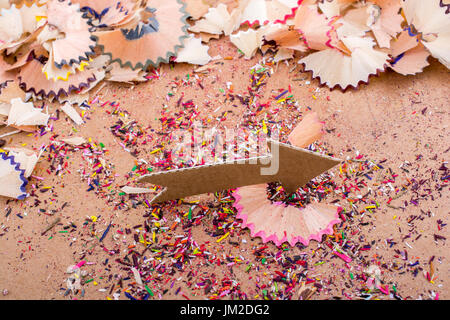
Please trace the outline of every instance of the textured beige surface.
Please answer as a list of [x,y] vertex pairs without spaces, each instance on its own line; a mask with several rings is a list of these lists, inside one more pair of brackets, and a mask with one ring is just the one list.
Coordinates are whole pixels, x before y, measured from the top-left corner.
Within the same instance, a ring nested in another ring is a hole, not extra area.
[[[339,92],[317,87],[317,81],[310,81],[309,75],[290,71],[294,65],[287,66],[281,63],[268,81],[265,90],[266,99],[273,91],[290,87],[303,112],[309,108],[317,112],[329,131],[322,143],[339,158],[355,157],[357,151],[376,161],[387,159],[387,165],[397,172],[404,161],[410,161],[416,169],[411,175],[428,176],[430,170],[437,170],[442,163],[449,160],[448,139],[450,77],[447,69],[433,60],[421,75],[406,77],[388,71],[356,91]],[[44,178],[41,185],[54,187],[49,192],[37,194],[41,203],[38,207],[34,206],[35,197],[16,203],[0,199],[1,208],[13,208],[7,219],[4,210],[0,210],[0,288],[7,289],[10,293],[4,297],[0,292],[0,299],[69,299],[64,296],[67,266],[80,262],[80,250],[91,245],[85,241],[89,230],[80,235],[86,217],[102,215],[97,225],[99,236],[111,220],[115,226],[130,227],[143,223],[143,209],[113,210],[114,203],[87,191],[87,184],[81,180],[77,170],[86,166],[78,152],[68,159],[70,173],[60,178],[46,173],[49,163],[45,160],[39,161],[34,174]],[[385,281],[394,280],[402,296],[414,298],[426,297],[430,289],[439,293],[441,299],[450,299],[448,240],[435,242],[432,234],[437,233],[436,220],[441,219],[448,224],[449,187],[433,200],[422,200],[419,207],[410,206],[404,211],[390,209],[384,205],[372,215],[365,215],[369,225],[360,227],[360,232],[352,237],[357,242],[358,237],[364,236],[364,243],[377,241],[366,256],[377,255],[378,259],[389,264],[396,253],[385,245],[384,239],[391,238],[398,243],[395,248],[408,251],[411,261],[418,257],[423,267],[431,256],[435,256],[435,274],[438,278],[434,284],[427,282],[421,271],[415,279],[410,273],[384,272]],[[245,91],[248,85],[249,69],[261,58],[260,54],[251,60],[237,59],[236,49],[226,40],[213,41],[210,55],[234,56],[234,60],[226,60],[216,65],[203,81],[204,89],[197,86],[180,87],[170,102],[166,102],[166,95],[170,90],[172,81],[182,79],[195,68],[182,64],[171,69],[167,64],[161,68],[161,78],[132,88],[128,85],[109,84],[100,91],[101,101],[116,101],[145,127],[161,128],[158,121],[165,103],[172,109],[183,91],[185,101],[192,98],[199,107],[199,112],[218,117],[225,111],[229,111],[225,124],[231,125],[240,118],[240,103],[237,108],[224,104],[219,90],[231,81],[237,93]],[[90,118],[84,125],[77,127],[77,135],[104,143],[109,151],[105,157],[115,165],[117,187],[126,183],[125,175],[134,165],[135,158],[123,149],[108,130],[116,120],[98,106],[90,111]],[[98,290],[111,287],[108,275],[117,273],[117,266],[111,257],[109,272],[102,263],[108,256],[97,244],[84,259],[94,264],[89,266],[97,285],[92,282],[84,286],[86,299],[104,299],[109,294]],[[217,244],[204,230],[211,227],[207,225],[192,226],[192,235],[197,243],[206,243],[210,252],[224,252],[228,255],[251,255],[251,246],[261,241],[251,240],[247,231],[240,232],[226,240],[239,241],[246,238],[247,243],[238,248],[226,241]],[[315,266],[310,276],[334,280],[329,294],[315,294],[312,299],[325,299],[333,295],[342,296],[341,289],[352,291],[344,286],[349,273],[344,278],[337,270],[344,267],[342,260]],[[254,280],[248,278],[259,274],[254,271],[245,274],[245,265],[234,269],[234,278],[241,283],[241,289],[251,297],[255,296]],[[26,145],[37,148],[48,142],[49,135],[38,138],[22,133],[8,138],[8,146]],[[54,123],[54,132],[66,136],[72,132],[73,123],[63,117]],[[226,266],[205,265],[192,267],[219,276],[228,274]],[[410,226],[405,219],[412,214],[420,214],[420,210],[434,213]],[[140,158],[151,159],[153,146],[140,146]],[[59,216],[62,224],[41,236],[41,232]],[[76,232],[67,234],[58,232],[72,221],[78,227]],[[109,250],[116,245],[109,236],[102,244]],[[409,233],[413,234],[407,247],[401,238]],[[163,298],[182,299],[171,290]],[[57,210],[53,216],[39,212],[37,208],[45,208],[47,213]],[[280,112],[280,117],[295,119],[294,115]],[[119,243],[121,252],[126,251],[127,243]],[[439,234],[448,236],[448,225]],[[211,200],[212,196],[205,195],[199,198]],[[183,286],[185,294],[189,296],[191,292]],[[419,153],[423,159],[417,161]],[[423,236],[414,241],[418,234]]]

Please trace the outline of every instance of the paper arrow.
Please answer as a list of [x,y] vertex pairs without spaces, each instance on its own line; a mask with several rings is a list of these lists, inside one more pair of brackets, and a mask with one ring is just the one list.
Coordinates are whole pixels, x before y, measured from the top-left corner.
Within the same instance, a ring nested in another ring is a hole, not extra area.
[[193,167],[171,170],[142,176],[139,181],[167,187],[150,202],[154,203],[183,198],[189,196],[213,192],[255,184],[275,182],[280,182],[287,193],[291,193],[317,176],[328,170],[340,162],[340,160],[272,140],[268,140],[271,151],[271,155]]

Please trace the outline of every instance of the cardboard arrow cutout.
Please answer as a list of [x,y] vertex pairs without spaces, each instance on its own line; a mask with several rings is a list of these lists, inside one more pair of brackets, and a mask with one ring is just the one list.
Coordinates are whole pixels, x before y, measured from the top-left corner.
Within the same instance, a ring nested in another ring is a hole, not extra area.
[[272,140],[268,140],[271,151],[270,155],[194,167],[166,171],[142,176],[139,181],[167,187],[150,202],[154,203],[183,198],[189,196],[196,195],[263,183],[280,182],[287,193],[292,193],[312,179],[328,170],[340,162],[340,160]]

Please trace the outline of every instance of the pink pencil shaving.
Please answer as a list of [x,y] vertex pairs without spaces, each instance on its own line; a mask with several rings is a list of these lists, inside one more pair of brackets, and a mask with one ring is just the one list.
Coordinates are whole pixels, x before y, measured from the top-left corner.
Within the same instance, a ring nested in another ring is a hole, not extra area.
[[337,255],[339,257],[343,260],[348,263],[352,261],[352,259],[346,255],[338,252],[337,251],[333,251],[333,254]]
[[383,293],[387,295],[389,294],[389,291],[387,285],[386,288],[381,287],[383,286],[378,285],[377,288]]

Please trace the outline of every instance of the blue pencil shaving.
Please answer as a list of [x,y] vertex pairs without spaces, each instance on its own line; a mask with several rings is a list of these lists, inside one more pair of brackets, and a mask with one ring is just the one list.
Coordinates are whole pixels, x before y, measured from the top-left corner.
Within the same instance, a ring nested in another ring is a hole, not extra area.
[[281,94],[276,97],[275,96],[275,100],[278,100],[288,92],[288,90],[285,90],[285,91],[281,93]]
[[109,227],[107,227],[99,241],[102,242],[103,240],[106,236],[110,229],[111,225],[110,223],[108,226]]

